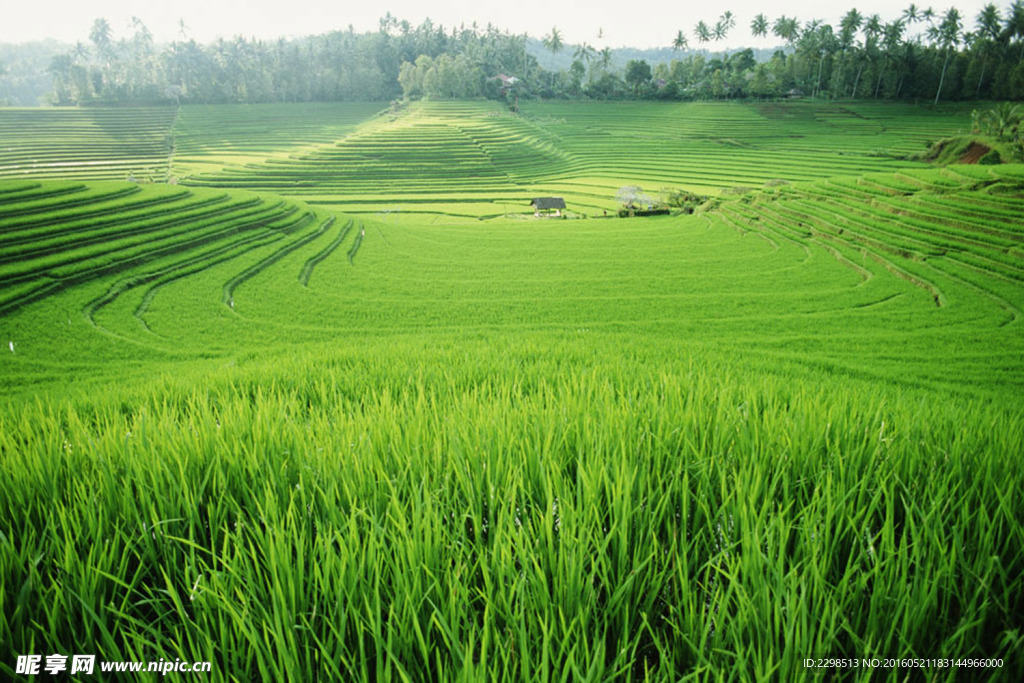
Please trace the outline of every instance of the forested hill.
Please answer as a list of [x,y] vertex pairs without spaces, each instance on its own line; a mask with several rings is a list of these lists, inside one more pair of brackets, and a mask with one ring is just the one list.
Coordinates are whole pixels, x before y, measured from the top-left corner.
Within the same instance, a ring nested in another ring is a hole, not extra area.
[[[202,44],[185,36],[167,45],[156,45],[149,29],[137,18],[126,35],[115,35],[108,21],[98,18],[82,41],[53,53],[44,65],[39,59],[44,43],[18,50],[0,49],[0,104],[23,104],[42,83],[50,83],[45,102],[58,105],[176,102],[386,101],[401,97],[516,99],[522,97],[585,99],[724,99],[802,95],[823,98],[866,98],[900,100],[1024,100],[1024,0],[1015,0],[1007,9],[988,4],[976,17],[966,17],[953,7],[941,14],[911,6],[889,18],[849,10],[835,26],[815,20],[759,15],[744,20],[726,10],[712,26],[702,21],[667,38],[665,49],[642,52],[586,44],[566,45],[557,26],[539,38],[509,33],[493,26],[449,29],[426,20],[418,26],[386,16],[377,31],[358,33],[351,28],[298,39],[260,40],[238,37]],[[719,40],[746,29],[752,38],[777,37],[780,48],[774,51],[715,51]]]

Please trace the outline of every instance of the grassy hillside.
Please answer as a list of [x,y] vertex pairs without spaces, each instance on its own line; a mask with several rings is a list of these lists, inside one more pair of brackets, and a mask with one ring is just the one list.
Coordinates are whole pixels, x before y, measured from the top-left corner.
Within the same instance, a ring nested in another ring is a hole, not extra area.
[[[103,659],[210,660],[213,680],[786,680],[806,676],[804,657],[957,657],[1001,660],[1000,667],[934,666],[919,673],[933,680],[1012,680],[1024,674],[1020,628],[1024,563],[1024,402],[1024,251],[1024,169],[1018,165],[934,169],[898,158],[954,131],[952,114],[885,107],[530,104],[524,117],[509,117],[483,103],[427,103],[377,117],[354,106],[302,116],[303,108],[183,108],[174,126],[176,185],[66,180],[0,180],[0,589],[9,600],[0,620],[0,671],[12,676],[16,653],[95,652]],[[525,203],[533,193],[563,192],[578,214],[612,208],[615,188],[628,183],[695,188],[716,195],[698,214],[645,219],[531,220]]]

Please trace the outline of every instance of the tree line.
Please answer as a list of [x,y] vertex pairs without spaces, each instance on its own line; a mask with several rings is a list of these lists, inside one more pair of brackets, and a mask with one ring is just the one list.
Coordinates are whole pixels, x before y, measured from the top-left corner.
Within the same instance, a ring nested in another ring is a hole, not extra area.
[[[866,16],[854,8],[845,13],[836,26],[816,20],[801,23],[797,18],[783,15],[774,19],[759,13],[750,22],[750,35],[757,37],[774,36],[787,46],[767,63],[731,68],[729,63],[696,69],[702,76],[689,78],[690,87],[701,86],[715,97],[734,95],[768,96],[796,90],[809,95],[837,98],[927,99],[1022,99],[1024,93],[1024,0],[1015,0],[1005,12],[990,2],[971,22],[953,6],[941,13],[912,4],[887,21],[878,14]],[[698,43],[705,44],[723,39],[736,25],[736,18],[726,10],[712,26],[700,20],[691,33]],[[680,50],[690,45],[686,32],[679,30],[672,46]]]
[[467,26],[450,32],[428,20],[415,27],[388,15],[380,21],[380,31],[358,33],[352,28],[299,39],[260,40],[238,37],[201,44],[183,34],[180,39],[158,49],[146,25],[134,18],[131,34],[116,40],[106,19],[95,20],[87,42],[80,42],[71,50],[54,57],[48,69],[53,78],[52,103],[59,105],[171,100],[207,103],[235,103],[366,100],[383,102],[403,95],[398,79],[402,63],[415,63],[417,59],[459,58],[460,67],[471,64],[477,80],[503,69],[527,74],[536,69],[536,60],[527,56],[524,36],[509,35],[489,25],[485,30]]
[[[939,13],[912,5],[888,20],[850,9],[835,26],[816,20],[801,22],[796,17],[757,15],[748,22],[752,38],[776,37],[781,45],[768,60],[757,60],[752,49],[715,53],[710,49],[736,29],[738,19],[728,10],[711,22],[700,20],[689,30],[678,30],[670,45],[678,57],[652,65],[640,58],[616,66],[611,48],[598,49],[587,43],[568,46],[556,26],[539,41],[528,36],[474,25],[449,30],[428,20],[416,26],[387,14],[376,31],[358,33],[352,28],[304,38],[267,41],[237,37],[200,45],[181,28],[179,39],[157,47],[148,28],[136,18],[126,36],[116,37],[106,19],[96,19],[87,40],[54,57],[47,68],[53,80],[52,105],[75,105],[165,101],[206,103],[389,100],[400,98],[460,98],[687,99],[765,98],[799,95],[828,99],[859,98],[930,100],[1024,99],[1024,0],[1015,0],[1006,10],[989,3],[974,19],[963,17],[955,7]],[[552,55],[572,51],[569,68],[543,68],[536,57],[541,48]]]

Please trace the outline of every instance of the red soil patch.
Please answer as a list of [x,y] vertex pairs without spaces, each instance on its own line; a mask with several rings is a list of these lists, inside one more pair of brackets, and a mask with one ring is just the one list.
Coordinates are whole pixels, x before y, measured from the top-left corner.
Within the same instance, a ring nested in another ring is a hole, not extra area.
[[990,148],[977,142],[971,142],[959,159],[959,163],[964,164],[974,164],[978,163],[979,159],[990,151]]

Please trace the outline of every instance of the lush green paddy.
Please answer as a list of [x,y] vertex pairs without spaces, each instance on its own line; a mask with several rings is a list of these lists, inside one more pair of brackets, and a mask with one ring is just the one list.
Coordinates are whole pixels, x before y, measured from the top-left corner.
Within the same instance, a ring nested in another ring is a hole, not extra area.
[[[376,114],[374,107],[184,107],[165,122],[173,145],[158,172],[178,185],[103,181],[151,157],[125,150],[107,169],[25,174],[1,157],[0,262],[0,555],[2,671],[12,675],[15,654],[87,651],[108,659],[211,660],[216,680],[786,680],[804,676],[807,657],[998,658],[1002,669],[930,668],[921,678],[1011,680],[1022,671],[1023,474],[1024,172],[1020,166],[929,168],[905,156],[962,125],[957,112],[896,106],[528,104],[517,118],[484,103],[432,103]],[[612,211],[618,186],[687,188],[719,197],[694,215],[641,219],[535,220],[527,204],[532,196],[564,194],[574,217]],[[87,152],[69,146],[68,164]]]

